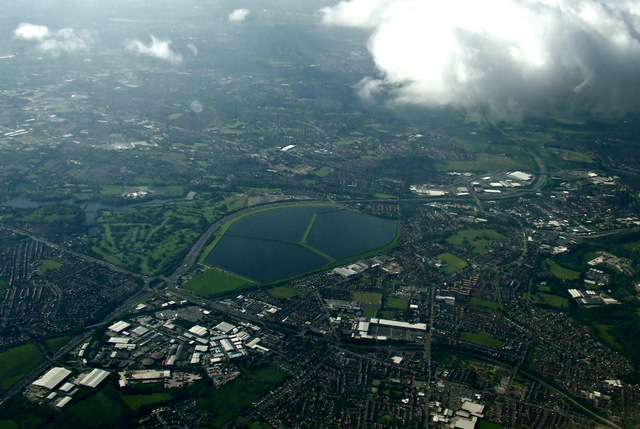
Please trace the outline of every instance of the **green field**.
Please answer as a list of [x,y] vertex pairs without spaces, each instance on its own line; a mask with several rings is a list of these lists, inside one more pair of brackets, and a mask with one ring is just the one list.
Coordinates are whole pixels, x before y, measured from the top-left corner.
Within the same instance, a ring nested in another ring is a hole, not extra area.
[[490,241],[494,239],[508,239],[507,237],[499,233],[493,229],[467,229],[456,232],[457,233],[447,238],[447,243],[457,245],[467,245],[473,247],[473,252],[478,254],[490,248]]
[[105,185],[101,187],[100,192],[101,195],[110,196],[120,196],[123,192],[123,187],[120,185]]
[[553,275],[559,279],[564,280],[576,280],[580,277],[580,273],[576,271],[571,270],[561,266],[550,259],[545,259],[550,271]]
[[381,293],[358,292],[353,292],[352,300],[359,302],[362,304],[367,304],[377,306],[379,307],[381,305],[382,297]]
[[624,346],[617,341],[610,331],[616,328],[616,326],[610,325],[605,325],[593,322],[591,324],[598,338],[605,343],[615,350],[620,351],[624,350]]
[[28,344],[12,348],[0,353],[0,390],[7,390],[36,367],[43,361],[43,357],[37,346],[33,343]]
[[70,406],[65,412],[71,414],[89,426],[100,426],[115,421],[120,414],[124,411],[122,404],[118,401],[109,397],[104,392],[99,392],[83,400]]
[[565,298],[556,295],[544,293],[538,293],[534,295],[534,304],[544,304],[560,309],[569,309],[569,300]]
[[378,307],[372,306],[363,306],[362,311],[362,316],[366,318],[373,318],[377,316],[378,312]]
[[444,161],[438,164],[439,171],[462,171],[479,172],[484,173],[494,171],[529,170],[535,168],[535,164],[530,157],[523,155],[513,155],[508,157],[487,153],[476,153],[473,160],[467,161],[460,161],[456,160],[450,161]]
[[194,278],[184,283],[181,288],[191,291],[201,296],[208,297],[226,293],[251,286],[255,283],[236,275],[231,274],[218,268],[211,268]]
[[471,332],[463,331],[460,335],[461,338],[468,341],[487,346],[492,348],[501,349],[505,342],[491,337],[488,333],[484,332],[475,333]]
[[299,296],[303,296],[303,293],[296,289],[288,285],[277,287],[268,290],[269,293],[274,297],[278,299],[288,299]]
[[325,177],[329,175],[332,171],[332,168],[327,166],[324,166],[324,167],[317,169],[312,172],[312,174],[318,177]]
[[407,299],[399,298],[394,298],[388,297],[390,298],[385,298],[384,303],[385,307],[397,309],[403,309],[407,308],[409,303]]
[[471,297],[469,301],[470,304],[477,306],[493,309],[497,310],[501,310],[504,308],[503,304],[498,302],[486,300],[476,297]]
[[4,420],[0,420],[0,429],[19,429],[19,427],[17,423],[13,420],[9,420],[8,419]]
[[554,156],[560,158],[565,161],[577,162],[588,163],[592,163],[593,161],[590,157],[583,153],[572,150],[559,148],[555,147],[545,147],[546,151],[550,153]]
[[47,271],[50,270],[58,269],[58,268],[62,267],[62,264],[56,261],[48,259],[44,260],[40,260],[36,262],[40,264],[38,268],[39,272],[42,276],[45,276]]
[[164,392],[158,392],[150,394],[130,395],[124,395],[120,393],[120,397],[126,406],[131,410],[135,412],[141,407],[143,406],[156,404],[157,403],[170,401],[172,398],[171,394]]
[[0,299],[3,298],[6,292],[6,289],[9,287],[9,283],[7,279],[5,278],[0,277]]
[[212,427],[219,427],[226,421],[234,420],[240,411],[263,396],[266,393],[286,378],[286,374],[280,370],[274,367],[268,367],[256,371],[244,374],[233,381],[214,391],[212,397],[213,407],[219,416],[212,423]]
[[[178,264],[183,256],[206,228],[214,221],[225,215],[228,211],[243,207],[246,203],[246,197],[230,196],[221,201],[214,201],[211,196],[204,193],[198,195],[192,200],[182,200],[159,204],[148,204],[123,211],[101,211],[96,221],[102,230],[100,234],[92,238],[88,245],[89,249],[107,261],[144,275],[155,275],[167,272]],[[168,192],[178,191],[178,188],[167,187]]]
[[485,420],[483,419],[479,419],[477,425],[477,429],[503,429],[504,427],[503,425]]
[[468,266],[468,263],[464,260],[450,253],[448,252],[437,255],[438,258],[447,263],[448,264],[440,269],[446,274],[451,274],[461,270]]
[[69,336],[61,336],[63,337],[58,337],[45,340],[45,345],[48,350],[52,353],[54,353],[61,349],[62,347],[68,343],[70,342],[73,337]]

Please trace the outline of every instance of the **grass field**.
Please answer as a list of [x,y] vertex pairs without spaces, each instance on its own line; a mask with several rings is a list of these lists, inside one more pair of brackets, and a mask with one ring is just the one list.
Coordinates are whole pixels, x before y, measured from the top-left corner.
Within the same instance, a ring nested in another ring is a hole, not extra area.
[[569,309],[569,300],[565,298],[556,295],[544,293],[539,293],[534,295],[534,304],[546,304],[559,309]]
[[379,307],[381,304],[382,296],[380,293],[358,292],[353,292],[352,300],[362,303],[360,304],[365,304],[374,305]]
[[17,423],[13,420],[6,419],[4,420],[0,420],[0,429],[19,429],[19,427]]
[[489,249],[490,241],[494,239],[507,239],[507,237],[499,233],[493,229],[464,229],[451,236],[446,240],[449,244],[460,245],[469,245],[473,247],[473,252],[478,254],[485,250]]
[[269,293],[274,297],[278,299],[289,299],[294,297],[303,295],[303,293],[296,289],[288,285],[277,287],[268,290]]
[[375,318],[378,312],[378,307],[375,307],[371,306],[369,307],[363,307],[362,310],[362,316],[366,318]]
[[469,301],[470,304],[477,306],[494,309],[497,310],[501,310],[504,308],[503,304],[498,302],[486,300],[476,297],[471,297]]
[[372,316],[373,317],[378,317],[382,319],[393,320],[394,320],[393,313],[389,311],[379,310],[376,315]]
[[43,356],[34,343],[28,344],[12,348],[0,353],[0,390],[7,390],[36,367],[43,361]]
[[103,185],[100,190],[100,194],[106,196],[118,196],[122,194],[123,192],[123,187],[120,185]]
[[451,274],[461,270],[469,265],[465,260],[464,260],[450,253],[446,252],[447,253],[441,253],[437,257],[448,264],[440,269],[446,274]]
[[45,340],[45,345],[48,350],[52,353],[54,353],[58,351],[59,350],[70,341],[74,337],[70,336],[61,336],[63,337],[58,337]]
[[376,193],[373,195],[375,198],[382,199],[394,199],[398,197],[395,195],[380,193]]
[[36,261],[40,264],[38,269],[40,274],[45,277],[47,271],[50,270],[57,269],[63,266],[62,265],[62,264],[56,261],[48,259],[44,260],[42,260]]
[[131,410],[135,412],[141,407],[147,405],[152,405],[157,403],[170,401],[172,398],[171,394],[164,392],[159,392],[157,393],[148,394],[132,395],[124,395],[120,393],[120,397],[126,406]]
[[488,333],[484,332],[475,333],[471,332],[463,331],[460,335],[461,338],[468,341],[487,346],[492,348],[501,349],[505,342],[491,337]]
[[554,156],[560,158],[565,161],[569,161],[587,163],[592,163],[593,161],[590,157],[583,153],[572,150],[559,148],[555,147],[546,147],[547,152],[550,152]]
[[576,271],[571,270],[561,266],[550,259],[546,259],[546,262],[549,268],[551,273],[556,277],[563,280],[576,280],[580,277],[580,273]]
[[9,284],[8,280],[4,278],[0,278],[0,299],[3,298],[6,292],[6,290],[9,286]]
[[252,281],[226,272],[218,268],[211,268],[194,278],[184,283],[181,288],[191,291],[199,295],[206,297],[222,294],[244,288],[254,284]]
[[503,425],[485,420],[483,419],[479,419],[477,425],[477,429],[503,429],[504,427]]
[[322,167],[313,171],[312,174],[318,177],[325,177],[329,175],[332,171],[332,168],[327,166],[323,166],[325,167]]
[[494,171],[529,170],[535,168],[535,164],[530,157],[522,155],[518,155],[507,157],[495,154],[483,153],[476,153],[473,160],[467,161],[445,161],[438,164],[438,170],[443,171],[461,171],[480,172],[484,173]]
[[610,332],[610,331],[616,327],[612,325],[604,325],[593,322],[592,321],[591,325],[595,332],[597,337],[607,344],[615,350],[620,351],[624,350],[624,346],[618,342]]
[[219,427],[226,421],[234,420],[240,411],[257,400],[279,383],[286,378],[286,374],[275,367],[268,367],[250,373],[244,374],[231,382],[214,391],[212,396],[213,406],[216,410],[219,416],[212,424],[213,427]]
[[116,420],[119,415],[124,411],[123,405],[119,402],[109,397],[101,391],[83,400],[70,406],[65,412],[73,415],[89,426],[98,426],[106,424]]
[[390,298],[385,298],[384,303],[385,306],[389,308],[400,309],[404,309],[408,307],[408,301],[407,299],[399,298],[394,298],[388,297]]

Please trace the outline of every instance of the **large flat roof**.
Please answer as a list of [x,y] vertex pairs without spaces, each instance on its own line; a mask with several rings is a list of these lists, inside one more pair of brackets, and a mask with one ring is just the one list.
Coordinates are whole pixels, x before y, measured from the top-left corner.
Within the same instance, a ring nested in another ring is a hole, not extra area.
[[132,326],[130,324],[124,321],[119,321],[110,326],[108,329],[114,332],[118,333],[130,326]]
[[93,388],[97,387],[110,373],[107,371],[95,368],[80,382],[81,385]]
[[57,386],[69,376],[72,372],[66,368],[60,367],[56,367],[51,369],[41,377],[32,383],[34,385],[44,387],[51,390]]

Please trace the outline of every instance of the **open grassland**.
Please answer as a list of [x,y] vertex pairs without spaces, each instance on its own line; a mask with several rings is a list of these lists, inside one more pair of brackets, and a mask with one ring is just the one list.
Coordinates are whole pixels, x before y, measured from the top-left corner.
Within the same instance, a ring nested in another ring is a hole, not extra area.
[[81,210],[78,206],[62,205],[46,205],[35,209],[27,214],[22,215],[15,218],[18,222],[35,223],[76,223],[82,214]]
[[405,309],[407,308],[409,303],[407,299],[401,298],[397,298],[387,297],[389,298],[385,298],[384,303],[385,307],[396,309]]
[[477,425],[477,429],[503,429],[504,427],[503,425],[486,420],[482,419],[479,419]]
[[44,341],[46,347],[52,355],[59,350],[70,341],[74,337],[70,336],[62,336],[59,337],[48,339]]
[[332,172],[332,168],[327,166],[323,166],[325,167],[322,167],[313,171],[312,174],[318,177],[322,178],[327,176]]
[[559,279],[564,280],[576,280],[580,277],[580,273],[576,271],[571,270],[561,266],[550,259],[545,259],[550,271],[553,275]]
[[380,293],[360,292],[353,292],[352,300],[362,303],[360,304],[365,304],[374,305],[379,307],[381,304],[382,296]]
[[352,293],[352,300],[362,303],[362,312],[363,317],[371,318],[376,316],[381,306],[382,300],[382,296],[380,293],[360,292],[357,291]]
[[592,322],[591,325],[594,331],[595,331],[596,337],[608,345],[613,349],[617,351],[624,351],[624,346],[618,342],[614,336],[610,332],[617,327],[612,325],[605,325],[594,322]]
[[5,390],[9,389],[17,382],[40,364],[43,360],[43,356],[34,343],[28,344],[12,348],[0,353],[0,389]]
[[36,262],[40,264],[38,268],[39,272],[42,276],[45,276],[47,271],[50,270],[58,269],[58,268],[62,267],[62,264],[56,261],[48,259],[44,260],[40,260]]
[[191,291],[201,296],[208,297],[223,294],[251,286],[255,283],[248,279],[229,273],[218,268],[211,268],[194,278],[184,283],[181,288]]
[[497,310],[501,310],[504,308],[503,304],[498,302],[487,300],[482,299],[477,297],[471,297],[469,301],[469,303],[473,305],[492,309]]
[[394,199],[398,197],[395,195],[380,193],[375,193],[373,196],[378,199]]
[[13,420],[7,419],[3,420],[0,420],[0,429],[19,429],[19,427],[17,423]]
[[120,185],[105,185],[100,188],[100,194],[106,196],[118,196],[122,194],[123,192],[123,187]]
[[461,270],[469,265],[465,260],[464,260],[450,253],[446,252],[447,253],[442,253],[438,255],[437,254],[438,258],[447,263],[448,264],[440,269],[446,274],[451,274]]
[[286,378],[286,374],[280,370],[274,367],[268,367],[253,372],[245,373],[233,381],[213,391],[212,400],[213,409],[215,409],[218,416],[212,423],[212,427],[221,427],[224,422],[232,420],[236,418],[240,411],[263,396],[266,393]]
[[171,394],[164,392],[158,392],[156,393],[147,394],[131,395],[127,395],[119,394],[121,399],[126,406],[132,411],[136,411],[143,406],[152,405],[163,402],[169,402],[172,398]]
[[6,292],[6,290],[9,286],[9,282],[8,279],[0,277],[0,298],[3,298]]
[[269,293],[274,297],[278,299],[288,299],[299,296],[303,295],[303,293],[296,289],[288,285],[277,287],[268,290]]
[[110,397],[101,391],[86,398],[70,406],[65,412],[74,416],[88,426],[96,426],[105,425],[116,420],[119,415],[125,410],[121,402]]
[[493,338],[489,334],[485,332],[480,332],[476,333],[464,331],[460,335],[461,338],[467,341],[487,346],[492,348],[501,349],[504,344],[504,342],[500,340]]
[[485,250],[489,249],[491,240],[498,239],[509,239],[493,229],[466,229],[457,232],[446,239],[447,243],[457,245],[468,245],[473,247],[473,252],[478,254]]
[[496,154],[486,153],[476,153],[473,160],[451,160],[442,162],[438,164],[438,170],[443,171],[459,171],[480,172],[484,173],[489,172],[499,172],[517,170],[530,170],[535,168],[535,163],[531,158],[525,155],[518,155],[507,157]]
[[543,304],[548,305],[555,308],[562,309],[569,309],[569,300],[565,298],[556,295],[545,293],[538,293],[534,295],[534,304]]

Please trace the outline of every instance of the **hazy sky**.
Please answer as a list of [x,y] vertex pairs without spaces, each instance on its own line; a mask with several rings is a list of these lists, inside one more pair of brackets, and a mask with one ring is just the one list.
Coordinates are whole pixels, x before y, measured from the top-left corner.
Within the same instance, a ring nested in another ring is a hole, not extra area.
[[271,22],[280,27],[295,26],[296,31],[303,32],[302,20],[329,33],[337,28],[356,27],[369,36],[366,47],[377,69],[364,76],[354,90],[376,102],[489,109],[495,116],[514,117],[533,112],[573,111],[614,118],[640,109],[640,2],[625,0],[494,0],[483,2],[475,0],[356,0],[337,2],[318,0],[300,2],[291,0],[269,1],[145,0],[116,0],[108,2],[93,0],[26,0],[8,5],[1,22],[3,47],[10,41],[20,40],[40,52],[55,58],[61,55],[84,54],[102,49],[107,42],[130,55],[147,56],[166,62],[168,66],[185,66],[185,58],[198,56],[198,41],[185,41],[195,22],[218,30],[240,25],[250,35],[253,27]]

